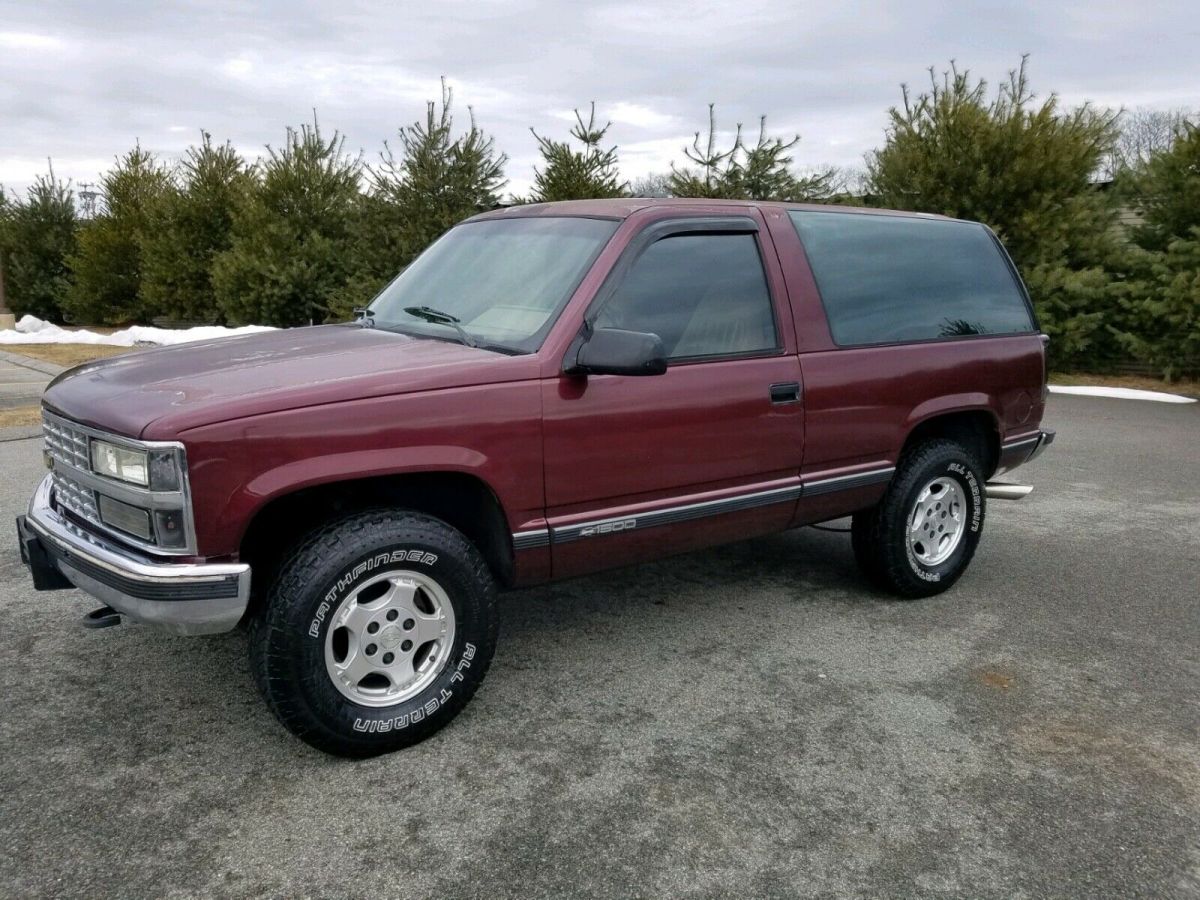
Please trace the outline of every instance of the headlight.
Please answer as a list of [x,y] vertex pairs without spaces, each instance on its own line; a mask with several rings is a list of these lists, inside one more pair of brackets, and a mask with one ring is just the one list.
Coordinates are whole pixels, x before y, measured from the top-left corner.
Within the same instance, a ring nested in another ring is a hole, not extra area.
[[93,471],[98,474],[118,480],[149,487],[149,455],[146,451],[131,449],[100,440],[91,440],[91,458]]
[[179,491],[181,482],[180,466],[176,452],[172,450],[143,450],[129,448],[94,438],[91,443],[92,470],[97,474],[146,487],[156,491]]

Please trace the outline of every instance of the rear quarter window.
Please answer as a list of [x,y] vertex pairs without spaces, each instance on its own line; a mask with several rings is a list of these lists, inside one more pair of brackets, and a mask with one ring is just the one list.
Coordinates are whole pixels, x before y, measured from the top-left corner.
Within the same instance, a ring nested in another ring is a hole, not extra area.
[[976,335],[998,335],[1033,332],[1034,324],[1027,302],[1010,265],[990,232],[978,223],[910,217],[831,212],[790,211],[790,216],[802,241],[824,305],[835,342],[841,346],[934,340]]

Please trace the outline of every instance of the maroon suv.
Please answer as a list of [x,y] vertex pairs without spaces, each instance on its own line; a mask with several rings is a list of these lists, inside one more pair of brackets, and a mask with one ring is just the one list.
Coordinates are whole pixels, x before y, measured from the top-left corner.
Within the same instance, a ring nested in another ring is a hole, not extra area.
[[916,214],[762,203],[628,199],[524,206],[480,215],[450,230],[372,301],[358,321],[149,351],[84,365],[56,379],[43,398],[47,475],[17,527],[37,588],[79,587],[130,619],[190,635],[248,626],[251,668],[270,707],[288,729],[318,748],[355,757],[393,750],[428,736],[463,708],[485,675],[496,641],[495,592],[851,515],[853,551],[871,582],[906,598],[946,590],[963,574],[980,540],[986,498],[1029,490],[987,480],[1034,457],[1054,436],[1040,427],[1045,401],[1044,344],[1020,279],[995,236],[981,224]]

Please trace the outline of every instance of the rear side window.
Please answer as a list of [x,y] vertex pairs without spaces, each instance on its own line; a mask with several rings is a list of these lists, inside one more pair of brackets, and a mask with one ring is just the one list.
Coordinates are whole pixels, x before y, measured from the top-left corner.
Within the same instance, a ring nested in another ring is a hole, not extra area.
[[1007,261],[987,228],[976,223],[907,217],[827,212],[793,211],[789,213],[803,243],[823,301],[835,342],[841,346],[941,339],[972,335],[997,335],[1032,332],[1034,328],[1028,305]]

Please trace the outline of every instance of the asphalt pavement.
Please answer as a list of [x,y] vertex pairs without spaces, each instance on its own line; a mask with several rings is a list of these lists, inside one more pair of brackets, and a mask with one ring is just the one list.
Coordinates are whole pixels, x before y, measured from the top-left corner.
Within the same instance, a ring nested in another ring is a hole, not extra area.
[[[242,634],[185,639],[134,626],[87,632],[75,623],[95,603],[76,592],[34,593],[10,536],[0,540],[0,896],[465,897],[1198,897],[1200,889],[1200,406],[1053,396],[1047,421],[1060,435],[1040,460],[1010,477],[1036,485],[1026,501],[990,504],[981,547],[968,575],[946,595],[906,604],[873,592],[856,571],[846,536],[807,529],[508,595],[497,656],[481,692],[452,725],[416,748],[362,763],[332,759],[304,746],[278,726],[251,686]],[[13,522],[43,472],[37,440],[0,443],[0,521]]]

